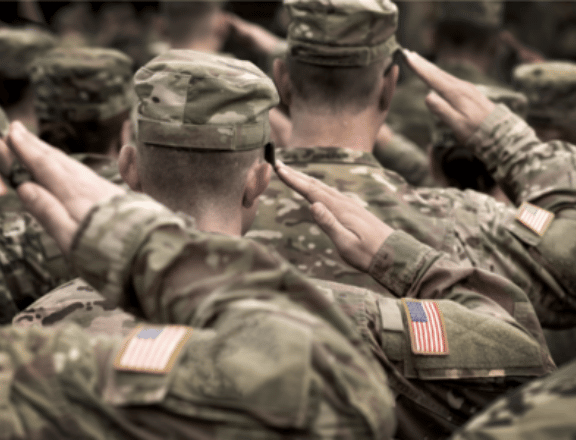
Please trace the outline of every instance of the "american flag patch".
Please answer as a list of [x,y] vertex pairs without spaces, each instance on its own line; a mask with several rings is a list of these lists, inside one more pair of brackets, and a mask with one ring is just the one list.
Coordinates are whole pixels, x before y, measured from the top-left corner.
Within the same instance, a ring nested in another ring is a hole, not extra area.
[[523,202],[519,208],[515,218],[521,223],[534,232],[541,236],[544,234],[554,217],[553,213],[527,202]]
[[185,343],[189,338],[192,332],[191,328],[183,326],[154,326],[140,325],[134,329],[126,339],[121,349],[116,356],[114,363],[114,369],[126,371],[162,374],[169,372],[172,368]]
[[449,353],[445,329],[443,316],[436,301],[402,299],[409,325],[411,340],[411,346],[413,354],[436,355],[445,355]]

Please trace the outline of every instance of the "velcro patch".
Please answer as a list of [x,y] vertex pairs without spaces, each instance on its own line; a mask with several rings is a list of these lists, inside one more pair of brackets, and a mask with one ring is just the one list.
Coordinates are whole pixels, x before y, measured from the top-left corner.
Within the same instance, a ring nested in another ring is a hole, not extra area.
[[443,316],[436,301],[428,300],[415,300],[403,298],[402,301],[405,309],[410,331],[412,353],[416,354],[429,355],[447,355],[449,352]]
[[515,218],[521,223],[532,231],[541,236],[543,235],[554,218],[555,215],[551,212],[527,202],[523,202],[517,212]]
[[154,373],[155,374],[164,374],[169,372],[175,364],[176,360],[184,345],[191,335],[192,329],[188,327],[175,325],[171,326],[159,326],[139,325],[130,334],[126,339],[121,350],[117,354],[114,363],[115,369],[124,371]]

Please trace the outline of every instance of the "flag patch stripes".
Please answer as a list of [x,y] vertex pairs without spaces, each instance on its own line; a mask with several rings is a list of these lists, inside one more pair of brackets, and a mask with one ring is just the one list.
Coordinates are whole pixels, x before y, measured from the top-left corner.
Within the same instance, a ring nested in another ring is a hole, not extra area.
[[122,348],[117,354],[114,363],[115,369],[124,371],[139,372],[162,374],[168,373],[172,368],[185,343],[189,338],[192,332],[191,328],[183,326],[154,326],[140,325],[134,329],[124,342]]
[[521,223],[534,232],[541,236],[543,235],[554,218],[554,214],[542,208],[524,201],[517,211],[515,218]]
[[411,340],[411,346],[413,354],[434,355],[445,355],[449,353],[444,321],[442,313],[436,301],[426,300],[420,300],[402,299],[408,321]]

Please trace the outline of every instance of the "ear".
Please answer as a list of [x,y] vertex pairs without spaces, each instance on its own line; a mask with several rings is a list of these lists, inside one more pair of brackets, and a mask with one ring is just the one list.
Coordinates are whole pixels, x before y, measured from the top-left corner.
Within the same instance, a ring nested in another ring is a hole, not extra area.
[[138,154],[135,146],[131,144],[126,144],[121,148],[118,160],[119,171],[124,182],[128,185],[131,190],[141,192],[142,190],[142,186],[138,170],[137,161],[137,156]]
[[243,197],[242,200],[242,206],[245,208],[251,208],[257,200],[260,195],[265,191],[269,184],[271,179],[272,168],[268,163],[257,161],[253,165],[249,170],[247,174]]
[[291,86],[288,70],[285,60],[278,58],[274,60],[273,67],[273,75],[276,86],[280,97],[282,102],[288,106],[290,106],[292,97]]
[[399,74],[399,65],[394,65],[384,76],[381,90],[380,95],[379,105],[381,110],[387,112],[389,109],[396,86]]

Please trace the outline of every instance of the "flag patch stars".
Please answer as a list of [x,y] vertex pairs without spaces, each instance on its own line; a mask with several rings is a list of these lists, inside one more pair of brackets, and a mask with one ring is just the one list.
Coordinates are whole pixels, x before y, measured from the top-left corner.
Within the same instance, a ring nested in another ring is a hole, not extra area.
[[516,220],[537,234],[542,236],[545,232],[554,218],[554,214],[542,208],[524,201],[519,208],[515,216]]
[[189,338],[192,332],[191,328],[183,326],[148,326],[140,325],[134,329],[124,342],[122,348],[117,354],[114,362],[114,366],[117,370],[163,374],[169,372],[172,368],[185,343]]
[[413,354],[432,355],[445,355],[449,353],[448,345],[443,316],[436,301],[428,300],[414,300],[413,299],[401,299],[405,309],[409,327],[411,340],[411,346]]

